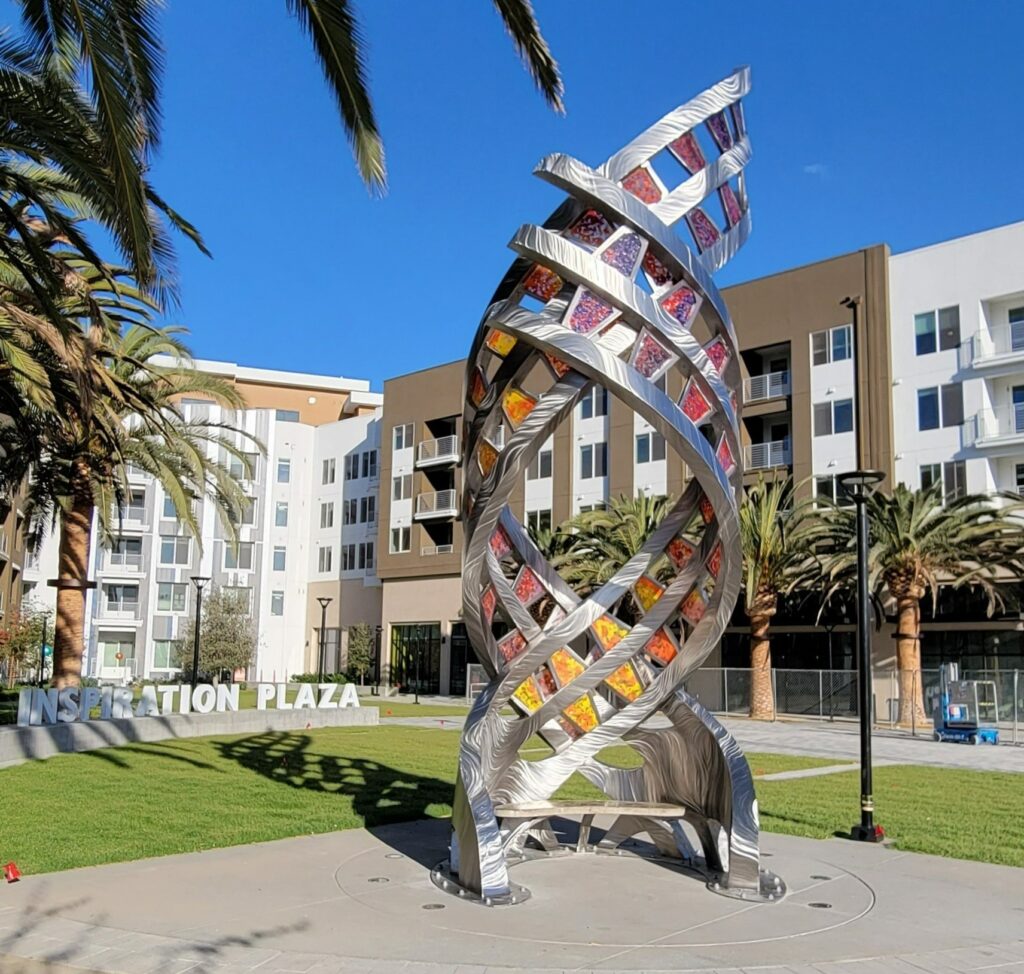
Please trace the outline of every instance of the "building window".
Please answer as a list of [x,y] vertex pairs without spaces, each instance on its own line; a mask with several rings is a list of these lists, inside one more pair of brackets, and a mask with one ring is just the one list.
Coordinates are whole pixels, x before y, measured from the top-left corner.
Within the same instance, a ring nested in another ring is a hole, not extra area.
[[343,501],[343,525],[351,524],[356,522],[357,504],[358,502],[356,498],[352,498]]
[[532,535],[536,536],[543,531],[550,531],[552,526],[552,513],[550,509],[546,509],[527,512],[527,519],[528,527]]
[[161,536],[160,559],[160,564],[167,565],[188,565],[191,560],[191,538],[186,536]]
[[943,479],[944,497],[946,502],[966,496],[966,461],[951,461],[943,464]]
[[1024,496],[1024,463],[1017,463],[1015,466],[1015,488],[1017,493]]
[[284,592],[280,590],[275,590],[271,592],[270,614],[273,616],[283,616],[284,608]]
[[935,312],[930,312],[915,314],[914,321],[916,354],[920,356],[935,352],[937,347],[936,336],[936,323]]
[[608,409],[608,394],[605,388],[596,386],[591,388],[580,402],[580,413],[581,419],[588,419],[607,415]]
[[345,457],[344,472],[344,479],[347,481],[358,479],[359,473],[359,454],[351,454]]
[[229,454],[228,459],[228,470],[232,477],[238,480],[246,480],[255,481],[257,477],[259,454],[248,452],[239,455]]
[[178,513],[173,500],[169,495],[165,495],[163,503],[163,517],[170,519],[178,519]]
[[942,483],[942,469],[941,464],[928,464],[919,466],[921,491],[929,491],[937,486],[941,491]]
[[248,586],[223,586],[222,590],[226,596],[234,600],[243,607],[246,612],[251,614],[253,601],[253,589]]
[[290,483],[290,459],[279,459],[277,463],[277,470],[276,479],[277,483]]
[[335,483],[336,471],[336,462],[335,458],[323,459],[322,466],[322,484],[326,485]]
[[175,657],[179,642],[178,640],[154,640],[153,664],[153,668],[159,670],[169,670],[178,668],[175,662]]
[[411,547],[411,529],[407,525],[406,527],[392,528],[390,539],[390,553],[404,553],[409,551]]
[[851,432],[854,426],[852,398],[829,402],[813,404],[813,415],[814,437],[823,436],[838,433]]
[[240,513],[240,524],[250,526],[255,524],[256,520],[256,499],[252,498],[246,498]]
[[334,506],[333,502],[325,502],[320,504],[320,529],[332,528],[334,521]]
[[121,517],[124,519],[135,521],[143,521],[145,518],[145,495],[144,491],[140,491],[130,490],[128,496],[126,506],[119,512]]
[[224,570],[244,570],[249,571],[253,569],[254,551],[254,542],[242,542],[237,544],[237,551],[229,544],[225,544],[224,551]]
[[359,505],[360,512],[359,517],[360,523],[373,523],[376,519],[376,498],[372,496],[360,498]]
[[300,419],[298,410],[277,409],[275,412],[275,417],[278,422],[288,422],[297,423]]
[[851,359],[853,348],[852,325],[848,324],[816,332],[811,334],[812,352],[812,364],[816,366]]
[[963,422],[963,408],[962,385],[957,382],[941,386],[918,390],[918,420],[919,430],[931,430],[943,427],[960,426]]
[[393,486],[392,499],[397,501],[411,498],[412,494],[412,475],[409,474],[393,477]]
[[372,478],[377,476],[377,449],[362,452],[362,476]]
[[322,573],[330,572],[332,570],[333,548],[330,546],[319,547],[318,554],[318,571]]
[[666,446],[664,437],[655,431],[636,435],[636,464],[643,464],[648,462],[666,460]]
[[589,513],[595,511],[603,511],[607,509],[607,506],[605,502],[598,501],[591,504],[581,505],[579,508],[579,513]]
[[550,478],[552,475],[552,450],[548,449],[546,450],[540,450],[530,463],[527,470],[527,480],[533,480]]
[[849,489],[836,480],[834,476],[829,475],[814,477],[815,499],[826,499],[841,506],[853,506],[852,494]]
[[367,571],[372,570],[374,566],[374,542],[359,543],[358,558],[358,568]]
[[158,611],[167,612],[184,612],[187,608],[187,599],[188,585],[184,583],[162,583],[158,583],[157,604]]
[[288,524],[288,502],[279,501],[276,503],[275,514],[275,525],[279,527],[286,527]]
[[141,538],[123,538],[114,542],[110,550],[109,559],[109,564],[113,566],[141,566],[142,546]]
[[960,346],[960,324],[959,305],[917,314],[914,317],[916,355],[930,354],[938,350],[950,350]]
[[355,544],[341,545],[342,563],[342,571],[348,571],[354,569],[355,565]]
[[413,424],[396,425],[393,429],[393,450],[398,451],[404,449],[412,448],[413,444]]
[[139,585],[112,584],[105,587],[107,598],[107,609],[111,611],[127,611],[134,612],[138,607]]
[[273,550],[273,571],[286,571],[286,547],[282,546],[275,546]]
[[580,447],[580,457],[581,479],[590,479],[607,476],[607,444],[603,442]]

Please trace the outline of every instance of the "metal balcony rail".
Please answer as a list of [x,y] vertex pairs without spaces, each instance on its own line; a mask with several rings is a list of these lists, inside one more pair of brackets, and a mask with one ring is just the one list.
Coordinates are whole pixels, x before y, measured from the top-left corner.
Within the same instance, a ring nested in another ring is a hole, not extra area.
[[452,462],[457,461],[459,454],[458,436],[453,435],[432,439],[424,440],[417,445],[417,463]]
[[104,603],[104,610],[103,615],[107,618],[137,618],[139,610],[139,601],[130,601],[114,602],[108,601]]
[[777,371],[761,375],[752,376],[744,381],[744,401],[750,403],[790,395],[790,373],[786,371]]
[[1024,435],[1024,403],[1011,403],[980,411],[967,423],[968,433],[973,432],[976,443],[1015,436]]
[[452,514],[457,511],[457,492],[453,489],[419,494],[416,499],[416,516],[422,516]]
[[425,546],[421,547],[421,556],[425,557],[453,553],[454,549],[453,544],[440,544],[442,545]]
[[112,551],[107,553],[106,564],[111,567],[125,567],[138,569],[142,567],[142,553],[136,553],[116,552]]
[[1002,356],[1024,354],[1024,321],[1017,321],[980,332],[972,336],[970,344],[972,362],[982,362]]
[[745,466],[747,470],[759,470],[790,465],[792,461],[791,448],[789,439],[780,440],[751,444],[745,449]]

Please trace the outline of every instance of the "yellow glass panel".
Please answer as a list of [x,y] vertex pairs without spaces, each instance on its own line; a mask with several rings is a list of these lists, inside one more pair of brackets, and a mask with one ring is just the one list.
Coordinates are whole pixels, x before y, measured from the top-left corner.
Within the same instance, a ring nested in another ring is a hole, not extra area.
[[592,627],[602,647],[606,650],[610,650],[628,634],[629,629],[611,617],[606,615],[599,618]]
[[498,451],[490,443],[485,440],[481,440],[477,452],[477,462],[482,475],[486,477],[492,470],[498,458]]
[[571,682],[584,672],[586,667],[579,659],[566,648],[561,648],[554,653],[550,660],[550,665],[561,687]]
[[664,592],[664,587],[655,580],[647,576],[642,576],[635,584],[634,590],[636,598],[644,612],[649,612],[651,608],[660,598]]
[[516,339],[512,336],[492,328],[485,341],[486,346],[499,355],[505,358],[516,344]]
[[597,727],[599,723],[598,717],[592,701],[589,695],[584,695],[564,710],[563,714],[576,726],[585,733],[590,731]]
[[514,387],[506,390],[502,399],[502,407],[505,414],[513,428],[518,428],[534,408],[537,402],[535,398]]
[[517,688],[513,695],[513,699],[522,709],[531,714],[541,707],[542,701],[540,690],[534,677],[530,676]]
[[605,681],[607,685],[627,701],[632,702],[640,696],[643,691],[643,686],[639,679],[635,670],[631,663],[626,663],[610,675]]

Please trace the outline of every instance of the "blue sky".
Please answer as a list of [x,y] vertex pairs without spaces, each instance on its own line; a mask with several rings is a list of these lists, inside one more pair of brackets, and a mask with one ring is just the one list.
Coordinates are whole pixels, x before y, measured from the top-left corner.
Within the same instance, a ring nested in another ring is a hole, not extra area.
[[356,174],[346,140],[305,40],[279,0],[169,0],[164,19],[167,54],[164,142],[154,170],[158,189],[201,228],[215,257],[212,261],[179,243],[182,305],[174,318],[190,328],[196,354],[251,365],[367,377],[378,390],[384,378],[462,356],[510,255],[505,246],[519,224],[544,220],[560,196],[530,174],[540,156],[562,150],[594,165],[658,117],[744,62],[753,66],[753,90],[745,106],[755,154],[747,175],[755,230],[744,250],[718,277],[723,285],[883,241],[899,251],[1024,218],[1022,114],[1024,3],[1014,2],[658,2],[627,4],[605,0],[534,0],[538,16],[564,74],[567,115],[555,116],[532,88],[488,0],[363,0],[358,6],[367,36],[371,81],[388,154],[390,193],[371,200]]

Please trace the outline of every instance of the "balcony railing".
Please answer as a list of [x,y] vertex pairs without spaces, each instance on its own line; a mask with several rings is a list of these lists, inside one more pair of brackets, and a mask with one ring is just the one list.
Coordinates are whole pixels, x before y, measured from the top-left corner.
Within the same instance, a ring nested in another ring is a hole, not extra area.
[[750,470],[760,470],[788,466],[792,463],[791,445],[788,439],[749,444],[745,451],[745,469]]
[[1005,358],[1024,358],[1024,320],[997,327],[973,335],[969,342],[965,344],[969,352],[971,361],[963,364],[983,365]]
[[452,435],[433,439],[425,440],[419,443],[417,447],[417,458],[416,462],[418,466],[438,465],[458,462],[459,449],[458,436]]
[[1015,403],[981,411],[965,423],[966,440],[970,443],[971,437],[976,445],[983,445],[1008,439],[1024,438],[1024,403]]
[[141,570],[142,566],[142,553],[107,552],[105,559],[105,566],[109,568],[130,570],[134,571]]
[[109,620],[117,619],[124,620],[139,619],[139,603],[126,601],[118,602],[113,602],[107,601],[103,603],[102,617]]
[[454,549],[453,543],[421,547],[421,556],[425,557],[438,555],[449,554],[453,553]]
[[790,395],[790,373],[786,371],[778,371],[761,375],[751,376],[744,383],[744,401],[749,403]]
[[416,499],[415,518],[437,518],[454,516],[457,512],[458,507],[457,492],[453,489],[435,492],[418,494]]

